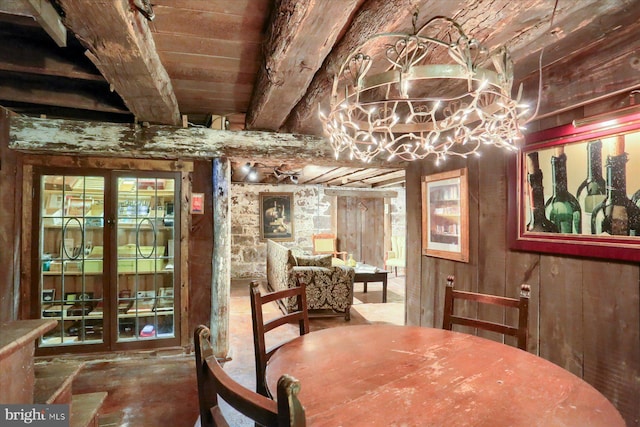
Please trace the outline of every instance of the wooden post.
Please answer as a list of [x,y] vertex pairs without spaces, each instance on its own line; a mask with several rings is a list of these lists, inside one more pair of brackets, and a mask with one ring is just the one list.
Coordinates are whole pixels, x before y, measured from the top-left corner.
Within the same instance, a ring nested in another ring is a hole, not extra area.
[[214,355],[219,358],[227,358],[229,351],[229,317],[230,295],[230,274],[231,252],[230,248],[231,228],[230,195],[231,169],[229,159],[223,158],[214,158],[212,175],[213,181],[213,245],[212,278],[211,284],[212,288],[211,313],[210,328]]

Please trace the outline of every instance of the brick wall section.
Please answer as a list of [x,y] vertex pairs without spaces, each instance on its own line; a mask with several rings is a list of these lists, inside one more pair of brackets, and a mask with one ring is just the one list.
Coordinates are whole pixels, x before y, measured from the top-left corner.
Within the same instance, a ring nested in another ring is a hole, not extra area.
[[[332,198],[324,195],[324,187],[313,185],[282,185],[232,184],[231,193],[231,219],[232,223],[231,232],[231,279],[266,278],[266,243],[260,241],[259,221],[259,192],[292,192],[294,196],[293,216],[294,220],[294,242],[281,242],[286,246],[299,248],[304,251],[312,251],[312,234],[332,232],[331,227]],[[405,233],[405,193],[403,188],[392,189],[398,193],[398,198],[392,200],[391,210],[392,226],[393,233]]]

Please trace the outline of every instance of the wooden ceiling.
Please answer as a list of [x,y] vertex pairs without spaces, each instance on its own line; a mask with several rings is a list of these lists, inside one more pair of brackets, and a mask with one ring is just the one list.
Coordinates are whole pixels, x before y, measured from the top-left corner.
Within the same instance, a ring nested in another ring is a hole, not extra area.
[[[222,129],[323,136],[317,113],[318,105],[327,105],[333,72],[353,48],[375,32],[410,31],[413,12],[420,10],[420,24],[437,15],[453,17],[466,31],[492,50],[506,44],[515,63],[515,86],[523,83],[523,99],[533,104],[540,98],[537,118],[549,116],[607,96],[627,97],[630,91],[640,86],[640,0],[345,0],[118,0],[106,1],[84,0],[0,0],[0,105],[26,115],[111,122],[142,123],[182,126],[185,116],[189,126]],[[401,185],[402,163],[381,168],[382,164],[362,165],[345,161],[336,162],[331,156],[318,156],[310,163],[304,156],[297,162],[295,152],[278,156],[279,140],[258,132],[253,142],[240,154],[233,156],[233,181],[248,180],[240,168],[248,162],[260,172],[262,182],[290,182],[293,175],[299,183],[368,187]],[[540,69],[544,78],[539,88]]]

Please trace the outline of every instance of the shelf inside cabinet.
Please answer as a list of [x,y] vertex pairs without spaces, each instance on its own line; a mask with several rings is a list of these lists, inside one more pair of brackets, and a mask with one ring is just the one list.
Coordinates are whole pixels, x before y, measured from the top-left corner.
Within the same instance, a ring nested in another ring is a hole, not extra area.
[[90,276],[99,276],[103,274],[103,272],[92,272],[94,271],[89,272],[85,271],[86,272],[78,271],[44,271],[42,272],[43,276],[60,276],[64,274],[66,276],[83,276],[81,275]]
[[456,219],[460,218],[460,214],[441,214],[435,213],[434,215],[441,218],[449,218]]
[[91,313],[88,314],[83,316],[64,316],[64,318],[61,316],[43,316],[43,319],[50,319],[64,321],[75,321],[85,319],[89,319],[93,320],[98,319],[102,319],[103,315],[102,314],[96,315],[91,315]]
[[167,310],[163,311],[148,311],[120,313],[118,314],[118,318],[132,318],[139,317],[137,318],[145,317],[166,316],[175,314],[173,310]]

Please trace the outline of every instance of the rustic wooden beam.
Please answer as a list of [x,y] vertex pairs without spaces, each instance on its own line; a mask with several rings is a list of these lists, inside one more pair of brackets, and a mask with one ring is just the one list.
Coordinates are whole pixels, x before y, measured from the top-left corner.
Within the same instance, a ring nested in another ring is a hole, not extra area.
[[180,123],[180,116],[177,102],[169,77],[158,56],[146,19],[132,8],[127,0],[117,0],[97,3],[91,0],[58,0],[65,13],[65,23],[88,50],[87,55],[122,98],[127,106],[139,121],[176,125]]
[[65,26],[62,23],[60,17],[49,1],[45,0],[0,0],[0,12],[19,15],[29,16],[33,17],[54,41],[60,47],[66,47],[67,33]]
[[[540,106],[536,119],[553,115],[618,94],[629,93],[634,89],[640,88],[640,39],[638,35],[640,24],[618,30],[618,37],[611,37],[588,44],[582,44],[580,51],[568,58],[556,62],[542,69],[542,90],[539,94],[539,73],[532,74],[523,79],[523,99],[535,104],[541,94]],[[534,104],[532,110],[536,109]]]
[[247,116],[247,129],[269,129],[276,130],[281,127],[289,113],[305,93],[306,89],[340,34],[360,0],[345,0],[338,2],[318,2],[310,0],[283,0],[278,3],[278,8],[272,15],[264,49],[264,63],[259,72]]
[[326,58],[311,82],[305,95],[291,112],[282,129],[295,132],[302,132],[314,127],[316,131],[320,120],[316,117],[312,117],[317,110],[319,104],[327,99],[333,83],[333,77],[338,71],[347,56],[359,45],[367,40],[371,35],[394,30],[406,23],[410,23],[412,14],[423,2],[415,0],[371,0],[364,4],[358,11],[345,34],[332,51]]
[[19,238],[21,231],[21,217],[19,208],[17,207],[22,195],[20,159],[21,155],[12,151],[8,147],[10,117],[14,116],[12,112],[0,107],[0,218],[0,247],[4,248],[0,253],[0,278],[0,294],[3,300],[0,304],[2,308],[0,312],[0,323],[19,319],[20,287],[21,276],[20,271],[20,249]]
[[405,177],[403,176],[404,177],[399,177],[391,178],[371,184],[371,188],[377,188],[392,187],[403,186],[403,185],[406,181]]
[[63,91],[58,88],[58,90],[33,86],[25,84],[19,87],[15,86],[5,79],[0,82],[0,99],[8,101],[69,108],[120,114],[129,114],[129,112],[121,107],[96,100],[94,95],[87,94],[86,92],[77,91],[72,93]]
[[[145,127],[124,124],[88,122],[53,119],[44,119],[19,117],[11,119],[10,140],[10,148],[26,152],[149,158],[166,159],[210,158],[225,157],[272,161],[276,159],[283,163],[311,163],[319,165],[329,165],[357,167],[363,165],[360,161],[336,160],[333,151],[325,139],[316,136],[254,131],[231,131],[215,130],[202,127],[184,128],[158,125]],[[396,163],[373,160],[366,167],[404,167],[402,162]]]
[[229,160],[225,158],[216,158],[213,162],[212,178],[213,182],[214,202],[212,215],[213,221],[213,246],[211,292],[211,316],[210,325],[213,350],[216,357],[224,359],[229,356],[229,325],[231,268],[231,208],[230,197],[231,169]]
[[45,47],[40,44],[17,37],[11,39],[11,43],[0,43],[0,71],[7,71],[30,74],[43,75],[104,82],[106,80],[101,75],[94,70],[76,63],[71,62],[68,58],[64,56],[60,50],[53,50]]
[[[328,181],[326,184],[330,186],[336,185],[334,186],[348,185],[353,183],[357,183],[368,184],[367,180],[372,177],[378,176],[384,172],[379,169],[362,169],[360,170],[356,170],[352,172]],[[395,170],[389,170],[389,172],[393,172]]]
[[382,191],[353,190],[333,189],[325,189],[323,193],[327,196],[357,197],[364,198],[396,198],[398,195],[397,191],[386,190]]

